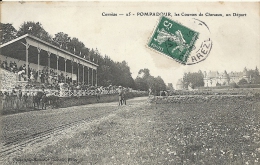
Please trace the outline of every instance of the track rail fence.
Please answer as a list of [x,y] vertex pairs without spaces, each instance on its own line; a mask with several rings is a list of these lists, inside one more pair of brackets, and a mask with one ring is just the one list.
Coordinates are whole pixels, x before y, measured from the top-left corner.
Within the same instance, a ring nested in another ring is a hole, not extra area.
[[[2,110],[17,109],[22,109],[33,108],[34,106],[33,101],[33,97],[37,92],[44,91],[41,89],[21,89],[22,95],[23,96],[19,96],[18,92],[20,91],[14,89],[15,93],[11,90],[6,90],[2,91],[1,90],[2,94],[0,97],[1,107]],[[62,98],[71,97],[93,96],[97,95],[97,91],[98,90],[55,90],[45,89],[44,92],[45,92],[47,96],[54,96]],[[102,90],[98,92],[99,95],[111,95],[116,94],[119,92],[116,90]],[[144,91],[131,90],[128,92],[135,93],[144,93]],[[8,94],[4,96],[4,93]]]

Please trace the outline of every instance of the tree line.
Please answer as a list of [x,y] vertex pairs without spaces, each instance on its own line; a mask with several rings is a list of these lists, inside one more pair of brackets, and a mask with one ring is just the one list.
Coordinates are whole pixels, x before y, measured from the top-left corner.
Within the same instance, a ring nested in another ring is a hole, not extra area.
[[138,88],[139,89],[145,91],[146,91],[150,88],[153,94],[155,95],[159,95],[160,91],[166,90],[166,84],[165,84],[163,79],[160,76],[156,77],[152,76],[149,69],[145,68],[146,69],[141,69],[139,70],[137,78],[135,79],[135,83]]
[[[25,34],[29,34],[58,47],[90,61],[98,64],[99,66],[97,70],[98,74],[97,78],[99,86],[103,86],[114,85],[134,88],[135,89],[146,90],[150,87],[157,90],[161,89],[165,89],[165,84],[163,80],[159,77],[155,78],[148,73],[144,79],[138,77],[134,80],[130,71],[130,67],[128,65],[126,61],[118,62],[114,61],[107,55],[102,56],[98,49],[89,48],[82,42],[78,38],[69,36],[69,35],[63,32],[59,32],[52,36],[45,30],[40,22],[27,21],[21,24],[17,31],[10,23],[1,23],[0,26],[1,30],[0,35],[1,39],[0,44],[3,44],[12,40]],[[147,69],[142,69],[138,72],[142,72]],[[143,80],[144,84],[141,84]]]

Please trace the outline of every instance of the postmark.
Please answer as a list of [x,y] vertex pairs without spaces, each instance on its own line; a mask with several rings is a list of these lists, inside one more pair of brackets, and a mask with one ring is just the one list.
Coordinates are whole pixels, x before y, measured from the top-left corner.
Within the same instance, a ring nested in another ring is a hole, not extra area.
[[190,55],[186,63],[186,65],[192,65],[203,61],[207,58],[211,51],[213,45],[213,41],[212,41],[210,29],[206,23],[200,20],[194,18],[190,20],[188,24],[196,31],[200,33],[200,34],[197,38],[196,42],[193,46],[192,50],[190,53]]
[[[212,42],[209,36],[207,31],[209,31],[207,26],[204,22],[194,19],[191,20],[184,25],[176,21],[174,21],[164,16],[163,15],[160,19],[158,24],[148,43],[148,47],[156,51],[168,56],[172,58],[178,62],[185,65],[191,65],[199,62],[205,60],[209,53],[212,47]],[[204,30],[206,32],[206,36],[205,34]]]

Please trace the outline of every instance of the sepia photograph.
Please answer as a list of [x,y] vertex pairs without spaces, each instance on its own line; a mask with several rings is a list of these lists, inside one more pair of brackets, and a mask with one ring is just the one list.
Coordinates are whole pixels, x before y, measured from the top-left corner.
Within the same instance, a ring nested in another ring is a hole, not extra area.
[[16,164],[37,165],[54,164],[115,165],[156,165],[160,164],[175,165],[260,165],[260,14],[260,2],[210,2],[122,1],[40,1],[0,2],[0,163],[4,165]]

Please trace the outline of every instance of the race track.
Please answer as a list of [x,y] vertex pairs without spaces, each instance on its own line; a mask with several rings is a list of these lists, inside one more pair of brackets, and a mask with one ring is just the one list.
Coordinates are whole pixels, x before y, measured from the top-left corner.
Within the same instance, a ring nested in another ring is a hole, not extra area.
[[2,127],[0,159],[0,164],[102,164],[177,164],[259,164],[260,158],[260,104],[259,100],[251,100],[244,97],[233,99],[212,99],[205,102],[191,99],[171,102],[162,100],[155,104],[155,102],[148,103],[146,97],[128,100],[127,106],[118,106],[117,102],[95,104],[66,108],[29,112],[12,115],[1,116]]
[[[112,102],[110,103],[99,103],[80,106],[68,107],[69,108],[52,109],[36,111],[32,111],[28,112],[2,116],[0,120],[1,124],[1,132],[0,136],[1,142],[1,154],[6,155],[16,151],[13,149],[20,145],[24,145],[36,139],[42,138],[51,134],[55,132],[61,132],[65,129],[76,125],[76,126],[84,122],[89,122],[100,119],[115,113],[125,106],[118,106],[118,102]],[[146,99],[144,96],[139,98],[135,98],[127,101],[128,107],[133,105],[138,106],[138,103],[143,103]]]

